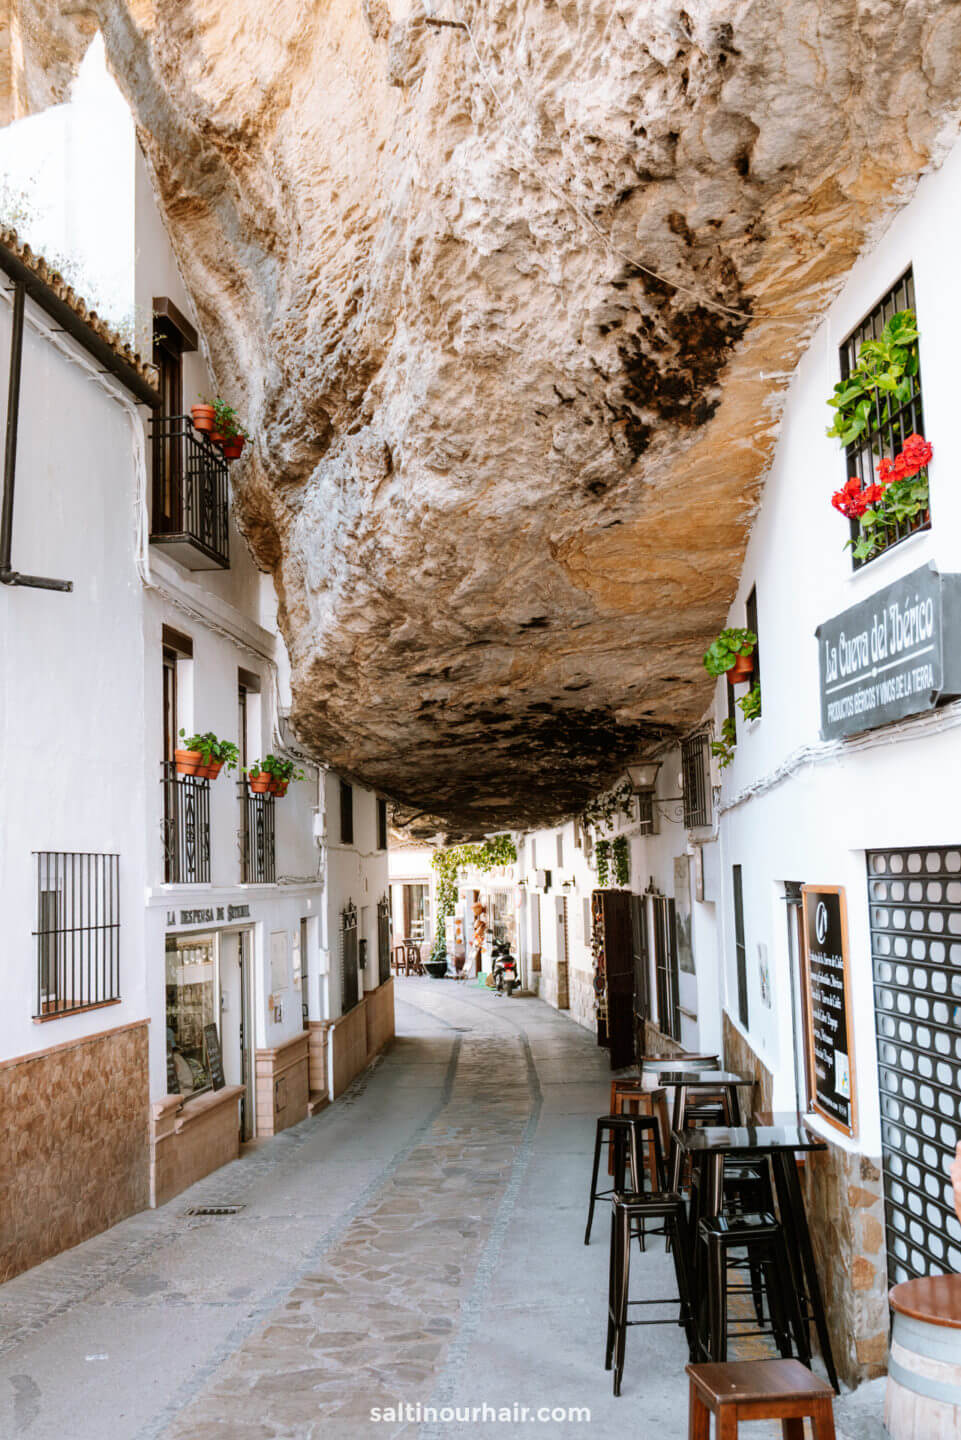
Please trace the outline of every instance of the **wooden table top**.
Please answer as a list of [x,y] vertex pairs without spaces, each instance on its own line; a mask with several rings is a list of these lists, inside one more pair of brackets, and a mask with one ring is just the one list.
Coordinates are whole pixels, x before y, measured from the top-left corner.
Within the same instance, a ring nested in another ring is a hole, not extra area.
[[961,1275],[951,1274],[940,1276],[920,1277],[896,1285],[889,1290],[889,1301],[892,1309],[913,1319],[944,1327],[961,1328]]
[[829,1397],[833,1395],[831,1387],[796,1359],[770,1359],[772,1360],[690,1364],[686,1366],[687,1373],[706,1397],[718,1404],[780,1399],[785,1400]]

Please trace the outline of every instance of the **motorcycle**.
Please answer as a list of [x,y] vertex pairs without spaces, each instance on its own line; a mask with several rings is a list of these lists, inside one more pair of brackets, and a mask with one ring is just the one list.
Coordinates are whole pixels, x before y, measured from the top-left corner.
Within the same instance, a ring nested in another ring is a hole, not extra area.
[[520,986],[517,959],[511,954],[509,942],[495,939],[492,944],[492,973],[495,993],[511,996],[514,990]]

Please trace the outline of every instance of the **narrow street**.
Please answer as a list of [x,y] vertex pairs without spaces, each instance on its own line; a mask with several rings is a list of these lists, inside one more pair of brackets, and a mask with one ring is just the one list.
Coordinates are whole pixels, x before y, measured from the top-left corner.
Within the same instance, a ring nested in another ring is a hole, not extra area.
[[[602,1367],[606,1300],[606,1215],[601,1211],[590,1248],[582,1243],[593,1121],[607,1109],[608,1059],[588,1032],[536,999],[501,1000],[478,988],[411,979],[398,983],[398,1038],[385,1056],[327,1111],[247,1153],[156,1212],[145,1212],[0,1288],[0,1435],[38,1440],[277,1440],[292,1437],[516,1433],[513,1407],[587,1408],[591,1420],[547,1420],[544,1433],[619,1437],[632,1421],[660,1440],[681,1440],[687,1433],[685,1350],[680,1331],[668,1325],[630,1333],[623,1397],[615,1402]],[[840,1436],[874,1437],[876,1385],[836,1405]],[[674,1277],[658,1243],[637,1260],[648,1293],[671,1295]],[[444,1424],[417,1416],[372,1422],[371,1409],[415,1405],[457,1408],[461,1418]],[[465,1406],[510,1408],[512,1418],[465,1424]],[[240,1206],[236,1214],[206,1218],[187,1214],[197,1207]]]

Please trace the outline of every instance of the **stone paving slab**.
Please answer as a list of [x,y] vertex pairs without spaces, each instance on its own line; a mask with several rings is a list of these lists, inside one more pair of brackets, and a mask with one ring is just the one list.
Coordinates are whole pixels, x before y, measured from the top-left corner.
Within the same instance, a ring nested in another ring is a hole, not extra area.
[[[162,1209],[134,1219],[0,1288],[0,1435],[43,1440],[310,1440],[319,1437],[506,1435],[528,1430],[516,1420],[488,1422],[481,1407],[587,1406],[591,1422],[547,1421],[532,1433],[611,1437],[634,1433],[670,1440],[686,1437],[686,1346],[676,1325],[631,1331],[623,1396],[615,1401],[603,1366],[607,1231],[600,1212],[592,1245],[581,1243],[595,1117],[606,1110],[610,1073],[591,1035],[535,999],[504,1001],[472,987],[412,978],[397,982],[399,1039],[373,1070],[323,1114],[260,1146]],[[880,1440],[879,1400],[863,1391],[836,1406],[841,1440]],[[672,1265],[656,1242],[633,1263],[646,1293],[673,1293]],[[230,1219],[188,1221],[187,1205],[231,1200],[246,1207]],[[480,1419],[435,1423],[424,1408],[447,1406]],[[372,1422],[372,1406],[398,1410],[401,1418]]]

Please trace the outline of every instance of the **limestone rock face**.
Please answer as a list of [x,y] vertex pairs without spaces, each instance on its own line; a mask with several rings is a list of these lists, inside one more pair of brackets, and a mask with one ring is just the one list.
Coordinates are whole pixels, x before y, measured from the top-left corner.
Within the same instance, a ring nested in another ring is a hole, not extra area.
[[545,820],[573,810],[634,755],[698,721],[712,692],[699,656],[726,616],[792,365],[856,255],[955,137],[961,85],[961,3],[940,0],[455,0],[442,13],[471,27],[438,26],[406,0],[95,0],[111,64],[130,101],[223,392],[246,413],[256,437],[250,457],[233,469],[238,513],[258,562],[273,573],[293,665],[296,731],[320,756],[460,835]]

